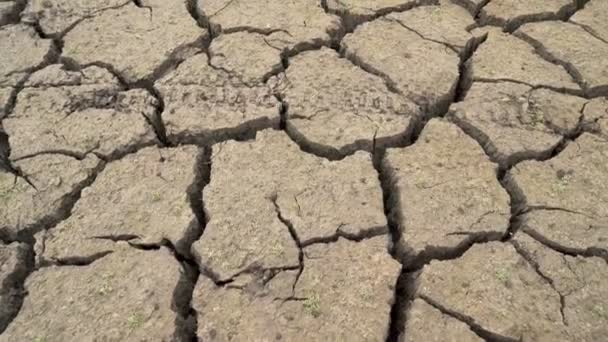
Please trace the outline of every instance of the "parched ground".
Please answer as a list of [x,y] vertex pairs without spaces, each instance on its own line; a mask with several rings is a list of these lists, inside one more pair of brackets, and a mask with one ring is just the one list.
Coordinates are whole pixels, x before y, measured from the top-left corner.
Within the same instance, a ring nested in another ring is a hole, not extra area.
[[0,342],[129,341],[199,341],[602,342],[608,339],[608,0],[0,0]]

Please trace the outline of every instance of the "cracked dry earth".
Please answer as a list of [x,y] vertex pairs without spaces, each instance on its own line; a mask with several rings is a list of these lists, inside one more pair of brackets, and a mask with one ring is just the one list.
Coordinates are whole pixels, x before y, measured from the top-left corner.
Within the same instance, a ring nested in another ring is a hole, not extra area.
[[608,340],[608,3],[603,0],[0,0],[0,341],[62,342],[67,341],[450,341],[597,342]]

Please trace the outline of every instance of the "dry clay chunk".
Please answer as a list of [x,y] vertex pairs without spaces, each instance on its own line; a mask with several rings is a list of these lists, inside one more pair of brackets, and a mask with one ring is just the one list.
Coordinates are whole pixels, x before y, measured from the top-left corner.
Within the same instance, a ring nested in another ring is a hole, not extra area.
[[2,122],[9,137],[12,149],[11,158],[15,159],[42,152],[53,151],[66,151],[83,154],[92,151],[108,157],[123,154],[136,145],[152,144],[156,139],[153,127],[145,119],[153,117],[157,100],[146,91],[140,88],[122,92],[118,81],[107,70],[93,66],[79,71],[64,71],[61,65],[53,65],[33,74],[17,97],[17,103],[11,115]]
[[283,68],[280,53],[281,51],[265,42],[266,37],[262,34],[243,32],[238,32],[231,34],[221,35],[213,40],[209,48],[209,53],[212,57],[210,63],[214,66],[222,69],[239,78],[245,83],[249,85],[255,85],[264,82],[271,74],[275,74]]
[[574,0],[554,0],[550,1],[542,0],[491,0],[481,11],[480,18],[482,23],[502,26],[511,31],[524,23],[533,21],[554,20],[565,19],[568,15],[576,10],[576,3],[582,1]]
[[538,265],[539,272],[552,281],[556,290],[564,297],[563,319],[567,323],[570,334],[576,341],[591,342],[604,340],[608,333],[608,288],[606,284],[608,280],[608,266],[605,261],[599,258],[593,258],[575,257],[561,254],[544,246],[526,234],[519,233],[514,239],[515,243],[527,256],[534,264]]
[[584,111],[584,119],[589,128],[590,131],[597,133],[607,139],[608,139],[608,98],[597,98],[592,100],[585,106]]
[[423,300],[418,298],[414,300],[407,315],[404,337],[400,340],[403,342],[479,342],[485,341],[472,332],[466,324],[456,319],[444,314],[440,311],[427,303]]
[[74,192],[80,189],[89,182],[96,172],[100,161],[94,155],[88,155],[82,160],[62,155],[44,154],[34,157],[21,160],[14,164],[26,175],[31,184],[21,177],[17,177],[11,173],[0,172],[0,236],[12,237],[19,232],[36,224],[45,224],[53,221],[61,217],[65,200],[70,200]]
[[560,296],[552,287],[549,282],[542,278],[524,258],[520,256],[511,244],[494,242],[475,245],[460,258],[448,261],[432,261],[429,265],[425,266],[419,279],[418,296],[428,301],[464,316],[488,331],[518,341],[566,341],[565,329],[560,312]]
[[488,36],[485,42],[481,44],[467,63],[466,76],[469,82],[478,81],[494,81],[507,80],[527,84],[531,86],[544,86],[553,88],[564,89],[581,90],[563,67],[549,62],[540,57],[528,43],[496,29],[488,30]]
[[210,139],[229,133],[241,133],[253,129],[278,126],[279,120],[279,103],[273,96],[270,88],[263,84],[248,85],[244,83],[237,77],[208,64],[208,57],[204,54],[199,54],[185,61],[174,71],[155,83],[164,98],[165,106],[163,117],[169,139],[176,140],[183,138]]
[[408,29],[416,32],[426,39],[438,42],[446,45],[458,52],[462,52],[467,45],[471,43],[473,36],[466,29],[475,24],[473,17],[464,9],[460,6],[452,4],[449,0],[442,0],[439,6],[421,6],[407,11],[392,13],[386,16],[389,20],[396,20],[401,25]]
[[353,33],[346,36],[342,42],[342,48],[346,56],[351,60],[366,69],[376,71],[386,76],[397,89],[409,98],[426,107],[439,111],[449,103],[454,96],[459,77],[459,67],[460,59],[458,54],[443,44],[423,39],[416,33],[404,27],[398,22],[388,19],[383,19],[366,23],[358,27]]
[[526,24],[516,31],[517,35],[531,43],[540,54],[565,66],[580,82],[589,96],[608,95],[608,49],[608,45],[587,32],[581,27],[568,22],[554,21],[538,23]]
[[30,0],[27,5],[21,16],[23,21],[27,22],[38,23],[43,32],[47,35],[61,34],[83,19],[93,16],[105,10],[120,7],[125,5],[130,2],[126,0],[102,0],[92,1],[70,0],[55,0],[51,1],[45,0]]
[[381,188],[369,155],[363,151],[339,161],[333,162],[304,153],[282,132],[267,130],[260,132],[254,142],[230,142],[214,146],[210,184],[205,187],[203,196],[209,220],[203,236],[193,247],[202,267],[214,271],[220,279],[227,279],[245,269],[255,267],[266,268],[291,267],[298,265],[298,248],[290,232],[290,225],[303,244],[334,237],[338,234],[353,236],[387,232],[386,219],[383,212]]
[[160,245],[166,238],[179,250],[184,248],[181,241],[186,236],[191,224],[196,224],[194,215],[190,206],[187,192],[195,177],[196,148],[191,146],[170,149],[147,148],[106,166],[92,185],[84,190],[81,198],[73,209],[70,217],[53,229],[46,242],[45,258],[60,260],[75,256],[93,255],[105,251],[107,246],[102,242],[85,244],[82,242],[96,238],[130,238],[131,243]]
[[608,22],[606,19],[608,16],[608,2],[603,0],[592,0],[587,3],[583,9],[578,11],[575,15],[570,18],[570,21],[577,24],[582,25],[591,33],[608,44]]
[[65,44],[62,56],[74,60],[80,64],[87,64],[97,62],[110,64],[128,82],[134,82],[144,80],[152,76],[155,71],[165,63],[187,58],[200,50],[202,43],[206,38],[206,32],[198,26],[189,13],[184,2],[179,2],[163,0],[141,0],[142,7],[131,4],[115,9],[105,11],[91,18],[85,19],[67,34],[64,39]]
[[[305,249],[305,266],[299,280],[295,271],[280,273],[265,284],[261,279],[251,281],[240,288],[227,288],[217,287],[206,278],[200,278],[194,293],[193,305],[198,315],[198,338],[207,341],[272,341],[276,340],[293,341],[299,340],[314,341],[385,341],[395,284],[400,272],[399,264],[386,252],[386,237],[377,237],[357,243],[342,239],[330,244],[316,244]],[[292,295],[292,286],[297,280],[294,296],[303,300],[284,299]]]
[[301,0],[295,1],[273,0],[236,1],[231,0],[207,0],[198,2],[198,11],[207,17],[212,26],[213,30],[228,33],[239,31],[248,31],[265,33],[268,43],[281,49],[296,50],[315,46],[328,45],[334,36],[341,30],[340,19],[336,16],[326,14],[318,1],[314,0]]
[[574,142],[570,143],[558,156],[545,162],[531,161],[522,163],[511,171],[510,178],[518,188],[529,207],[544,208],[549,210],[532,211],[528,216],[526,227],[533,232],[540,235],[558,245],[578,250],[594,247],[608,253],[608,228],[606,224],[608,216],[608,141],[600,137],[585,133]]
[[405,11],[415,6],[423,4],[429,4],[435,2],[432,0],[326,0],[327,9],[330,13],[334,13],[338,15],[342,18],[343,22],[347,29],[351,30],[356,26],[361,23],[394,11]]
[[121,243],[115,246],[115,251],[87,266],[75,266],[47,267],[38,270],[28,277],[25,287],[28,294],[18,315],[0,337],[2,342],[19,341],[144,341],[153,336],[156,341],[171,341],[175,328],[176,313],[172,310],[173,292],[180,277],[180,266],[168,250],[148,251],[138,250]]
[[319,51],[305,52],[292,59],[285,75],[280,79],[279,90],[284,100],[288,105],[288,113],[287,130],[300,142],[324,153],[337,156],[351,153],[358,149],[372,150],[374,146],[385,146],[408,139],[413,123],[418,121],[418,112],[415,105],[403,97],[390,91],[382,79],[365,72],[345,59],[339,57],[335,51],[324,47]]
[[510,82],[501,82],[497,83],[474,83],[463,101],[450,106],[450,118],[484,145],[484,149],[498,162],[503,165],[509,165],[527,158],[549,157],[551,152],[559,143],[562,139],[562,135],[570,135],[576,131],[581,117],[581,112],[588,100],[543,89],[534,90],[530,87]]
[[404,228],[401,237],[401,243],[417,254],[431,248],[452,248],[457,246],[471,234],[480,233],[489,233],[504,234],[509,224],[510,211],[508,195],[496,180],[497,165],[490,162],[478,144],[453,124],[433,118],[426,126],[420,138],[416,144],[406,149],[388,149],[383,168],[391,175],[397,189],[399,199],[395,200],[398,207],[399,226]]
[[27,73],[35,67],[43,63],[47,57],[53,52],[53,45],[51,39],[41,39],[32,27],[24,25],[9,25],[0,27],[0,46],[2,46],[2,52],[0,55],[0,87],[15,86]]
[[20,286],[28,273],[28,268],[32,266],[29,259],[28,250],[25,244],[15,243],[7,245],[0,243],[0,331],[4,330],[18,310],[18,299],[21,295]]

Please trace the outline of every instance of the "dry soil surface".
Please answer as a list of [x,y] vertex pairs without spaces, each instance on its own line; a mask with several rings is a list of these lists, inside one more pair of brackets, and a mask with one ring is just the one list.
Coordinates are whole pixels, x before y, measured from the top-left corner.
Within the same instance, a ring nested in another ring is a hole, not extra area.
[[191,341],[582,342],[608,342],[608,0],[0,0],[0,342]]

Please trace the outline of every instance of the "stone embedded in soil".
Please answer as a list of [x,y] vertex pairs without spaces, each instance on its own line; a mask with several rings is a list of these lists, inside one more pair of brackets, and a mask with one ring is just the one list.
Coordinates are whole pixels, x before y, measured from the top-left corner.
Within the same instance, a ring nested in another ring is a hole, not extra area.
[[536,47],[538,51],[548,59],[567,66],[569,72],[580,80],[588,96],[604,95],[608,94],[608,50],[608,44],[596,38],[577,25],[571,23],[558,21],[525,24],[516,31],[516,35],[528,41]]
[[3,331],[10,322],[11,318],[17,313],[19,300],[22,294],[20,288],[21,284],[28,274],[28,268],[32,266],[30,261],[28,247],[24,244],[15,242],[7,245],[0,243],[0,331]]
[[545,162],[529,161],[520,164],[510,172],[510,181],[514,184],[529,207],[543,209],[530,212],[523,229],[565,249],[571,249],[582,251],[593,247],[608,252],[608,228],[606,224],[608,216],[608,140],[586,133],[570,144],[559,155]]
[[531,260],[538,268],[540,272],[552,282],[554,287],[564,297],[564,318],[568,325],[568,329],[571,336],[576,337],[576,341],[599,341],[608,336],[608,289],[605,285],[608,281],[608,266],[605,261],[599,258],[588,258],[565,255],[557,252],[544,246],[526,234],[520,233],[515,236],[514,242]]
[[477,143],[453,124],[434,118],[426,126],[416,144],[406,149],[388,149],[383,166],[397,190],[396,198],[391,199],[396,207],[393,212],[401,229],[400,243],[406,247],[408,254],[417,254],[437,248],[454,248],[469,238],[471,234],[482,233],[494,233],[498,236],[505,233],[509,225],[510,209],[508,195],[496,179],[497,165],[489,161],[487,157]]
[[583,112],[584,116],[585,124],[591,132],[597,133],[607,139],[608,139],[608,98],[596,98],[587,103],[585,107]]
[[196,176],[195,169],[202,166],[196,164],[198,151],[196,147],[189,146],[169,149],[146,148],[107,165],[92,185],[84,190],[80,199],[72,210],[72,215],[53,229],[45,240],[45,250],[42,256],[49,260],[66,260],[73,257],[94,255],[106,251],[114,245],[106,239],[125,237],[132,243],[146,245],[162,245],[166,239],[181,252],[187,252],[185,242],[192,230],[198,230],[198,223],[191,208],[188,191]]
[[212,57],[211,64],[217,68],[221,68],[232,76],[240,79],[245,83],[249,85],[254,85],[262,83],[272,74],[276,73],[283,68],[281,58],[281,50],[271,45],[266,39],[265,35],[256,33],[239,32],[230,34],[221,35],[213,40],[209,48],[209,53]]
[[460,52],[462,52],[468,44],[471,44],[473,36],[466,29],[475,24],[473,17],[464,9],[460,6],[453,4],[448,0],[441,2],[440,6],[422,6],[403,12],[391,13],[385,17],[389,19],[398,21],[402,25],[418,33],[426,39],[442,43]]
[[581,90],[563,67],[549,62],[540,57],[528,43],[510,35],[502,32],[497,29],[488,30],[488,36],[485,42],[479,46],[475,53],[467,63],[466,76],[468,82],[480,80],[507,80],[524,83],[533,86],[542,86],[560,89]]
[[121,243],[114,252],[87,266],[75,266],[47,267],[37,270],[28,277],[25,286],[27,294],[19,314],[0,337],[0,341],[14,341],[18,340],[37,341],[97,340],[112,341],[142,341],[154,336],[155,340],[167,341],[172,340],[177,318],[173,303],[174,290],[181,276],[181,267],[169,251],[163,249],[156,251],[146,251],[138,250]]
[[433,261],[423,269],[419,279],[418,295],[437,304],[446,309],[464,316],[473,323],[492,333],[516,340],[531,341],[565,341],[566,331],[560,313],[560,296],[509,243],[492,242],[473,246],[459,259],[444,261]]
[[304,269],[298,280],[296,271],[281,272],[271,279],[255,278],[241,286],[229,284],[219,288],[206,278],[201,277],[194,292],[193,307],[198,315],[198,337],[203,340],[289,340],[332,341],[374,341],[385,340],[395,286],[401,267],[387,252],[387,237],[378,237],[359,242],[340,239],[334,243],[313,245],[305,249]]
[[47,1],[45,0],[30,0],[21,15],[24,21],[34,23],[38,23],[42,31],[47,35],[54,35],[63,33],[83,19],[94,16],[102,11],[128,4],[131,1],[125,0],[108,0],[86,1],[62,0]]
[[578,97],[559,93],[544,89],[534,89],[525,85],[509,82],[488,83],[476,81],[468,92],[464,100],[451,106],[449,117],[481,143],[494,160],[505,166],[510,165],[527,158],[536,158],[549,157],[552,151],[562,140],[562,135],[570,136],[576,132],[582,115],[582,110],[588,100]]
[[203,197],[209,220],[202,238],[194,244],[193,250],[202,268],[211,270],[220,279],[227,279],[244,270],[255,268],[267,269],[295,267],[299,266],[297,245],[290,233],[290,225],[303,244],[334,238],[337,234],[362,237],[371,234],[387,233],[386,220],[383,210],[381,188],[369,154],[361,152],[340,161],[330,161],[304,153],[282,132],[266,130],[257,134],[256,140],[247,142],[229,142],[214,146],[212,159],[211,182],[204,188]]
[[[199,54],[185,61],[174,71],[155,83],[164,99],[165,107],[162,117],[170,140],[192,139],[200,141],[207,141],[221,138],[229,133],[246,133],[251,130],[268,127],[278,127],[279,121],[280,104],[274,97],[270,88],[261,83],[246,85],[239,75],[232,74],[216,67],[209,65],[209,60],[205,54]],[[224,59],[220,59],[219,63],[224,67],[231,65]],[[243,65],[241,60],[235,65]],[[212,58],[212,62],[216,63],[216,58]]]
[[608,22],[606,19],[608,16],[608,2],[603,0],[591,0],[585,4],[584,8],[576,12],[570,19],[571,22],[581,25],[593,34],[608,43]]
[[190,15],[184,2],[177,3],[164,0],[142,0],[142,7],[131,4],[115,9],[107,10],[81,22],[64,37],[64,45],[62,56],[83,65],[94,63],[110,64],[129,84],[156,77],[155,73],[169,64],[174,64],[200,51],[207,36],[206,31],[198,26],[196,22]]
[[270,44],[281,49],[296,51],[306,48],[328,45],[341,30],[340,20],[337,16],[326,14],[318,1],[314,0],[289,1],[277,0],[232,1],[226,0],[209,0],[207,1],[198,1],[197,10],[207,18],[213,30],[216,34],[221,31],[228,33],[243,31],[263,33]]
[[360,25],[352,34],[348,34],[342,41],[342,50],[347,58],[367,70],[379,73],[390,79],[396,89],[412,100],[430,110],[441,112],[454,97],[459,78],[459,67],[460,59],[458,54],[443,44],[423,39],[416,33],[403,27],[396,21],[388,19],[380,19]]
[[9,136],[12,149],[11,158],[16,159],[26,156],[48,151],[65,151],[82,154],[92,151],[108,157],[125,153],[137,145],[152,144],[156,141],[154,129],[147,121],[153,119],[157,102],[155,98],[143,89],[121,90],[119,83],[109,72],[104,69],[92,66],[79,71],[67,71],[57,64],[34,73],[25,84],[25,88],[19,92],[14,110],[3,122],[5,130]]
[[96,172],[99,166],[99,159],[90,154],[81,160],[59,154],[46,154],[21,160],[13,164],[26,175],[35,188],[22,178],[6,172],[0,172],[0,237],[7,237],[14,240],[17,234],[37,224],[46,224],[54,221],[64,215],[64,200],[69,200],[73,192],[81,188]]
[[21,24],[0,27],[0,46],[2,46],[2,52],[0,55],[0,87],[16,86],[28,72],[45,61],[45,60],[54,50],[52,40],[39,38],[34,28]]
[[502,26],[509,30],[515,29],[522,24],[533,21],[554,20],[558,20],[565,19],[568,15],[576,10],[576,0],[555,0],[551,1],[539,0],[492,0],[480,11],[480,21],[485,25],[489,24]]
[[429,342],[480,342],[485,341],[472,332],[466,324],[441,312],[421,299],[414,299],[408,312],[403,334],[401,340],[403,342],[418,342],[422,341]]
[[381,78],[365,72],[345,59],[339,57],[335,51],[324,48],[319,51],[305,52],[291,59],[286,74],[281,76],[277,87],[283,100],[288,104],[287,119],[287,130],[299,142],[323,153],[338,156],[351,153],[358,149],[372,150],[374,146],[379,147],[407,141],[413,125],[419,118],[418,111],[415,105],[402,96],[391,92]]

